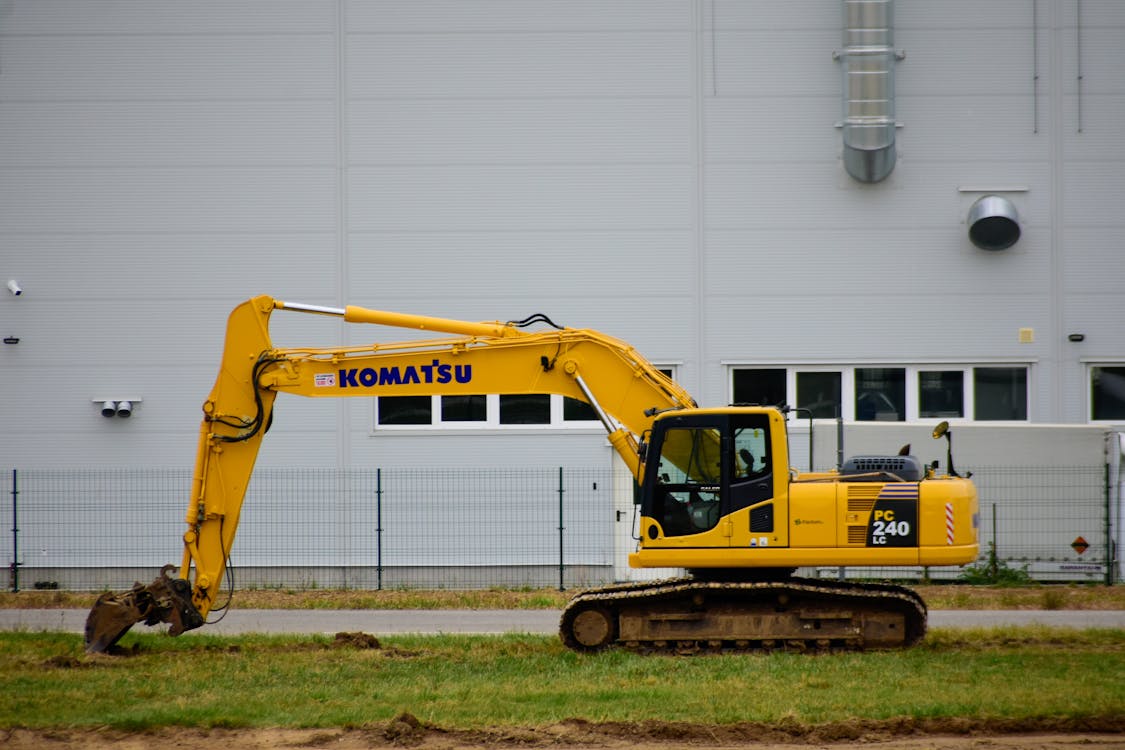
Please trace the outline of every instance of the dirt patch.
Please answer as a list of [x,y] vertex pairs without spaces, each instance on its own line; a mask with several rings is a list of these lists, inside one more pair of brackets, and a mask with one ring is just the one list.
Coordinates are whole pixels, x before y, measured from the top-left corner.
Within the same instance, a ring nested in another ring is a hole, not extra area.
[[[334,634],[333,639],[326,643],[311,639],[296,643],[258,644],[249,645],[201,642],[181,647],[179,653],[240,653],[244,651],[262,652],[267,651],[289,652],[298,651],[317,651],[330,649],[376,650],[386,656],[403,657],[417,656],[422,652],[406,650],[395,647],[385,647],[375,635],[359,631],[352,632],[342,631]],[[102,653],[86,654],[81,658],[66,655],[54,656],[44,661],[44,667],[75,668],[117,663],[119,660],[154,653],[154,649],[142,647],[139,643],[127,647],[113,646]]]
[[363,632],[336,632],[332,644],[333,647],[340,648],[348,647],[362,649],[380,649],[381,645],[377,637],[371,634]]
[[53,730],[18,729],[0,733],[0,744],[8,750],[150,750],[154,748],[236,747],[247,750],[332,747],[341,750],[406,747],[424,750],[460,750],[560,746],[602,749],[668,750],[685,747],[712,748],[716,750],[804,750],[862,745],[873,750],[1070,750],[1079,745],[1085,750],[1125,750],[1125,718],[1057,719],[1023,721],[903,718],[879,721],[869,720],[810,726],[795,722],[766,725],[748,722],[730,725],[712,725],[657,721],[596,723],[575,719],[540,727],[512,727],[472,730],[451,730],[426,724],[406,711],[385,724],[346,729],[217,729],[167,728],[136,734],[101,728]]

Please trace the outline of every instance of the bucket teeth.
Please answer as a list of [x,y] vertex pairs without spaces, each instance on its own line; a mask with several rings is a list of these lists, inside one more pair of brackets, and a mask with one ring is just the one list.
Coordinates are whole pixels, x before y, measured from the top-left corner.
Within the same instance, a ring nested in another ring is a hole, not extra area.
[[171,625],[169,633],[174,636],[203,625],[204,621],[192,602],[190,584],[185,579],[173,578],[169,575],[170,566],[165,566],[158,577],[147,586],[137,582],[130,591],[118,593],[108,592],[98,597],[86,620],[85,629],[86,653],[104,653],[113,647],[136,622],[143,622],[150,626],[166,621]]

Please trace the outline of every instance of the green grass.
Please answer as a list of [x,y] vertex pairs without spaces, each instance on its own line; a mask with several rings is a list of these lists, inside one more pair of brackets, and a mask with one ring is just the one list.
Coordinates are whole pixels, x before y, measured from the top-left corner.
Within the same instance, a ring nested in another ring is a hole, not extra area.
[[384,638],[380,649],[335,648],[328,637],[193,635],[176,639],[157,634],[127,635],[125,656],[84,656],[79,636],[56,633],[0,633],[0,727],[108,727],[135,731],[164,726],[233,727],[357,727],[386,722],[405,711],[426,723],[449,728],[540,726],[574,717],[596,722],[653,720],[721,724],[747,722],[818,724],[857,719],[922,718],[1015,719],[1112,717],[1125,715],[1125,630],[1006,628],[981,631],[933,631],[920,647],[903,652],[809,655],[783,653],[688,657],[649,656],[620,651],[587,656],[567,651],[556,638],[543,636],[408,636]]
[[[387,590],[259,588],[241,589],[234,592],[233,607],[242,609],[561,609],[580,588],[561,592],[555,589],[514,589],[498,587],[476,590],[392,589]],[[907,585],[918,592],[932,609],[1125,609],[1125,585],[1107,586],[1088,584],[1037,584],[1014,588],[1009,586],[933,585]],[[90,608],[97,596],[96,592],[45,591],[29,590],[16,593],[0,591],[0,608]]]

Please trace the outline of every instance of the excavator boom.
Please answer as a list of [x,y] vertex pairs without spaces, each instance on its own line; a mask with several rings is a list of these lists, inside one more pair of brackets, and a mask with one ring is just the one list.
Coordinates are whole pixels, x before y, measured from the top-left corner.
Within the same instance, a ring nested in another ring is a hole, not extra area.
[[[515,323],[462,321],[349,306],[343,309],[288,303],[261,295],[238,306],[229,316],[221,370],[204,404],[178,579],[163,573],[149,585],[136,584],[131,591],[102,595],[86,619],[86,650],[97,653],[109,649],[136,622],[170,622],[173,635],[202,625],[215,603],[238,526],[241,507],[278,392],[314,398],[476,394],[562,394],[591,404],[606,428],[610,443],[637,477],[642,471],[638,443],[653,419],[645,410],[691,408],[696,405],[689,394],[625,343],[595,331],[565,328],[528,332]],[[457,337],[376,344],[357,347],[275,349],[269,334],[269,319],[275,310],[342,317],[345,321],[451,334]]]

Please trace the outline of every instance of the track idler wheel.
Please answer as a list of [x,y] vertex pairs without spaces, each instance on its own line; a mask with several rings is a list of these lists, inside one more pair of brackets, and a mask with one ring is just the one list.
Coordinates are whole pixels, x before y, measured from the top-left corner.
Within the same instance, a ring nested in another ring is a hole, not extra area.
[[617,619],[615,613],[605,606],[591,605],[584,605],[571,608],[564,615],[560,630],[560,636],[566,646],[578,651],[593,652],[602,650],[613,644],[617,637]]

